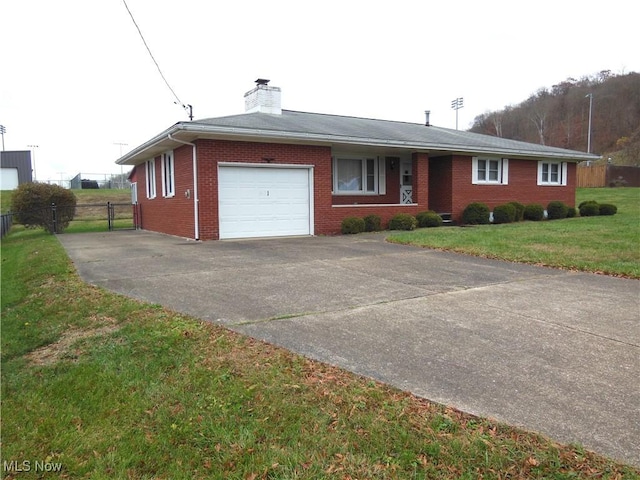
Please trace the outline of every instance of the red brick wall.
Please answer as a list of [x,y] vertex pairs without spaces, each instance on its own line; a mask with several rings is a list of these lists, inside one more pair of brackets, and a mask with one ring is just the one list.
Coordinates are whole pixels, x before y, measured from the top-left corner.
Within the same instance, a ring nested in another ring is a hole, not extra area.
[[273,144],[269,143],[197,140],[200,208],[200,239],[206,240],[219,238],[217,169],[219,162],[268,163],[265,158],[272,159],[270,163],[277,164],[310,165],[314,167],[314,200],[315,234],[326,233],[331,211],[331,147],[299,145]]
[[[192,154],[192,147],[185,145],[174,150],[175,195],[171,197],[163,197],[162,188],[162,168],[160,156],[154,158],[156,179],[156,197],[152,199],[147,199],[146,188],[146,169],[144,164],[136,166],[135,177],[138,183],[138,201],[141,213],[140,221],[143,229],[150,230],[183,237],[194,238],[194,208]],[[185,192],[190,189],[190,198],[186,197]]]
[[550,201],[559,200],[571,206],[575,206],[576,172],[576,165],[570,162],[568,166],[568,177],[567,186],[537,186],[538,161],[509,159],[509,174],[508,185],[475,185],[471,184],[472,174],[472,164],[471,157],[461,156],[452,156],[451,161],[452,193],[451,210],[454,220],[460,221],[464,209],[470,202],[484,202],[492,209],[498,205],[513,201],[517,201],[524,204],[535,203],[542,204],[545,208]]
[[[393,215],[400,212],[414,214],[430,209],[442,212],[452,212],[454,220],[460,221],[463,210],[469,203],[479,201],[488,204],[490,208],[514,200],[523,203],[541,203],[544,207],[550,200],[560,200],[570,205],[575,205],[576,164],[569,164],[567,187],[537,186],[537,161],[509,160],[509,185],[471,185],[472,158],[465,156],[453,156],[430,159],[427,154],[413,153],[413,201],[418,205],[399,205],[399,166],[397,160],[393,171],[389,159],[386,167],[387,193],[383,196],[333,196],[331,181],[332,160],[330,147],[208,140],[197,140],[200,240],[219,239],[217,170],[219,162],[268,163],[278,164],[309,165],[314,167],[314,201],[315,235],[340,233],[342,219],[349,216],[363,217],[372,214],[380,215],[385,226]],[[138,200],[141,206],[142,228],[183,237],[194,238],[194,205],[192,147],[184,145],[174,151],[175,173],[175,197],[162,198],[160,157],[155,158],[157,194],[155,199],[146,199],[146,181],[144,164],[137,166],[133,175],[138,183]],[[184,194],[190,189],[190,199]],[[366,206],[367,202],[378,204]]]

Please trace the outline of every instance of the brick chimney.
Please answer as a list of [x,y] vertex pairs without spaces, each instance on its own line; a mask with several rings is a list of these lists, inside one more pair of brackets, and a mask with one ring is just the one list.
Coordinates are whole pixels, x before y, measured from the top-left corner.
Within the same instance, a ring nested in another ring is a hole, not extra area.
[[244,95],[245,99],[245,113],[259,112],[279,115],[282,113],[281,104],[281,91],[279,87],[272,87],[268,85],[270,80],[264,79],[258,79],[254,82],[257,84],[255,88],[251,90]]

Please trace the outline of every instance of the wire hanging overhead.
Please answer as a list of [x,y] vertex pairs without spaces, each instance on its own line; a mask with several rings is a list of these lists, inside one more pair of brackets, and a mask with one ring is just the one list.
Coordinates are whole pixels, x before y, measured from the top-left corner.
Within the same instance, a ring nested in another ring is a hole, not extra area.
[[182,106],[185,110],[189,112],[189,116],[190,120],[193,120],[193,116],[192,112],[193,108],[191,105],[187,105],[183,104],[171,86],[163,73],[150,48],[146,40],[129,7],[127,4],[126,0],[123,0],[123,3],[130,17],[138,32],[140,37],[150,56],[156,66],[158,71],[160,75],[167,87],[171,92],[175,99],[174,103]]

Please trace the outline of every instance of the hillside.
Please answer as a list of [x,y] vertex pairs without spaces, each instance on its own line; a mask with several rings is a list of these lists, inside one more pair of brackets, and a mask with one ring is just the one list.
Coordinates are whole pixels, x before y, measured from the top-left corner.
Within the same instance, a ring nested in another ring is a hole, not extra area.
[[476,117],[470,131],[530,142],[582,151],[587,151],[589,126],[590,94],[592,94],[591,143],[591,152],[602,156],[618,165],[640,165],[640,72],[616,75],[607,70],[579,79],[569,78],[549,88],[543,87],[516,106],[506,106],[503,110],[484,113]]

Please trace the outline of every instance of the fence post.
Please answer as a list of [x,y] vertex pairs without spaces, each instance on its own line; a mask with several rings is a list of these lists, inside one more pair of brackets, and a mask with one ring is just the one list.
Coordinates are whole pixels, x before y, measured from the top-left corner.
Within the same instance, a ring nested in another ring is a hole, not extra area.
[[112,209],[111,202],[108,201],[107,203],[107,207],[108,227],[108,231],[112,231]]
[[51,233],[55,233],[56,234],[58,233],[57,224],[57,208],[55,203],[52,203],[51,206],[52,222],[52,226]]

